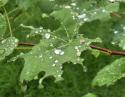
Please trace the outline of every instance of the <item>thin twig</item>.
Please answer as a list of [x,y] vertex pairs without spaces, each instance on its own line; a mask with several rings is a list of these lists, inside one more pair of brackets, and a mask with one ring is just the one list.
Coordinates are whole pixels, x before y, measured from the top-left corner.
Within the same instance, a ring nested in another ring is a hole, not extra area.
[[[102,48],[94,45],[90,45],[91,48],[94,49],[101,51],[110,55],[120,55],[125,56],[125,51],[116,51],[105,48]],[[25,43],[21,42],[17,44],[20,46],[20,45],[23,46],[35,46],[35,44],[31,43]]]
[[11,25],[9,19],[8,14],[5,7],[3,7],[5,14],[5,16],[7,21],[10,34],[11,38],[13,36],[12,33]]
[[93,45],[90,45],[91,48],[94,49],[107,53],[110,55],[120,55],[125,56],[125,51],[115,51],[105,48],[98,47]]
[[35,46],[35,44],[31,43],[26,42],[28,43],[24,42],[19,42],[18,45],[21,46]]

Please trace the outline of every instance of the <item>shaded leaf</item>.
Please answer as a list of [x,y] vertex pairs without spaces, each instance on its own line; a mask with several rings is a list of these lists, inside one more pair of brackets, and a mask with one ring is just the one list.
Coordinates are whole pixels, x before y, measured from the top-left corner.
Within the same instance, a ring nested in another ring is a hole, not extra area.
[[108,86],[114,84],[116,81],[124,77],[125,77],[125,58],[121,58],[114,61],[114,62],[109,65],[105,66],[103,69],[98,72],[93,81],[92,84],[92,85],[96,86],[94,85],[101,86],[105,85]]

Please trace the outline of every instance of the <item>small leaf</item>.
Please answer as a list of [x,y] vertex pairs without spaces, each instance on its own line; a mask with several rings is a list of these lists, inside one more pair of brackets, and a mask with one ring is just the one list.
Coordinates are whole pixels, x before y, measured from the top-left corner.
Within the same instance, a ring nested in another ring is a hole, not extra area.
[[96,86],[101,86],[105,85],[108,86],[113,84],[118,80],[124,77],[125,77],[125,58],[121,58],[114,61],[114,62],[109,65],[105,66],[103,69],[98,72],[92,83],[93,86],[98,85]]
[[10,55],[17,46],[17,44],[18,40],[14,37],[10,37],[6,39],[2,41],[1,40],[0,47],[0,60],[3,60],[6,56]]
[[1,40],[6,30],[7,26],[5,18],[1,13],[0,16],[0,38]]
[[100,51],[98,50],[92,49],[92,53],[96,58],[100,55]]

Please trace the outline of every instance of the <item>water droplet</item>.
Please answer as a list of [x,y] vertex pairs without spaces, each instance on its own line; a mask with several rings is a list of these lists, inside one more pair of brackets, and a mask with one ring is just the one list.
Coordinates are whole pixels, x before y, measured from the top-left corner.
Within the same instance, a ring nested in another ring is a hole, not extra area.
[[48,33],[46,33],[45,36],[46,39],[49,39],[50,38],[50,34]]
[[55,65],[57,64],[52,64],[53,67],[57,66]]
[[55,63],[58,63],[58,60],[55,60]]
[[77,51],[77,56],[80,56],[81,54],[81,52],[79,51]]
[[114,31],[114,34],[117,34],[118,32],[119,31]]
[[96,12],[93,13],[94,15],[98,13]]
[[123,30],[125,30],[125,26],[124,25]]
[[38,57],[41,58],[42,58],[42,54]]
[[36,31],[34,32],[37,34],[40,32]]
[[104,10],[103,8],[102,12],[106,12],[105,8]]
[[62,51],[61,50],[60,55],[64,55],[64,51]]
[[83,66],[83,71],[85,72],[89,71],[88,70],[86,66]]
[[86,17],[86,14],[80,14],[82,15],[78,15],[78,19],[82,19]]
[[114,2],[116,1],[114,0],[108,0],[113,3]]
[[49,59],[52,59],[52,56],[50,56]]
[[72,7],[68,5],[64,7],[67,9],[70,9]]
[[19,42],[18,41],[18,39],[15,39],[15,43]]
[[71,3],[72,6],[76,6],[76,3]]
[[78,46],[75,46],[75,50],[78,50],[79,49]]
[[56,49],[54,50],[55,54],[60,54],[61,50],[60,49]]
[[85,22],[89,20],[88,18],[84,18],[84,20]]
[[30,36],[29,33],[26,37],[27,38],[31,37]]

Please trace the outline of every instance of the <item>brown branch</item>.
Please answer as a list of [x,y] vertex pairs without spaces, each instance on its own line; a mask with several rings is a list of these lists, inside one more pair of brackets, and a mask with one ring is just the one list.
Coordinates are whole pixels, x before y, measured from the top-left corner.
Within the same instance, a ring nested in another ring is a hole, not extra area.
[[107,53],[110,55],[120,55],[125,56],[125,51],[115,51],[105,48],[98,47],[93,45],[90,45],[91,48],[94,49]]
[[[105,48],[98,47],[94,45],[90,45],[91,48],[94,49],[101,51],[110,55],[120,55],[125,56],[125,51],[115,51]],[[17,44],[20,46],[34,46],[36,45],[32,43],[28,43],[20,42]]]
[[35,46],[35,44],[28,42],[19,42],[18,45],[21,46]]

